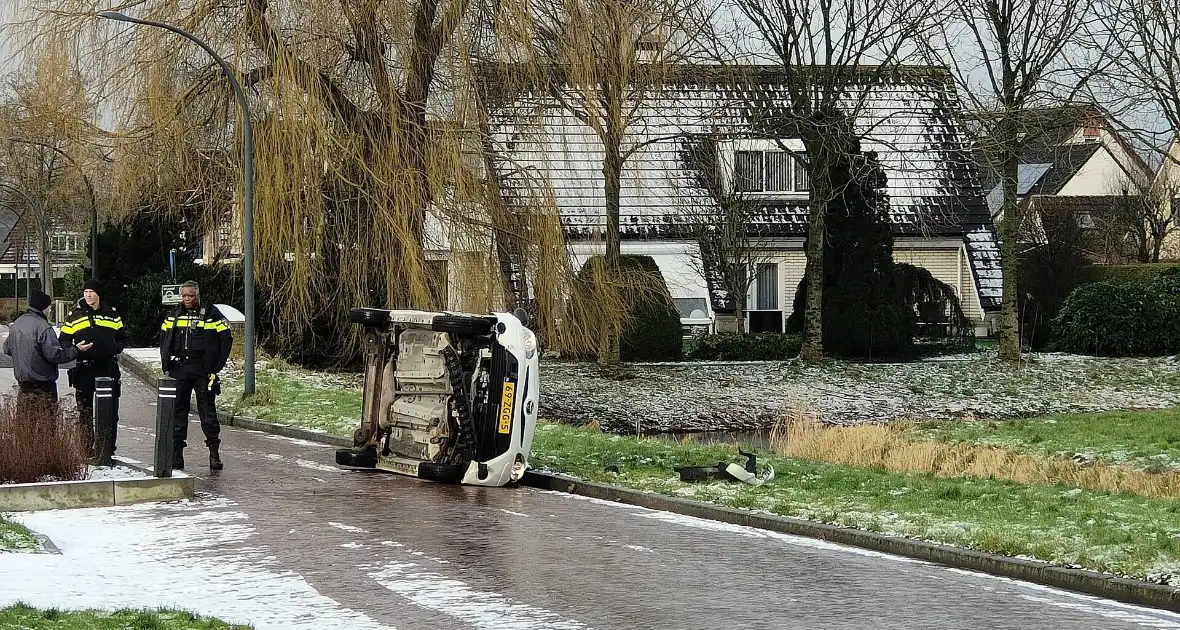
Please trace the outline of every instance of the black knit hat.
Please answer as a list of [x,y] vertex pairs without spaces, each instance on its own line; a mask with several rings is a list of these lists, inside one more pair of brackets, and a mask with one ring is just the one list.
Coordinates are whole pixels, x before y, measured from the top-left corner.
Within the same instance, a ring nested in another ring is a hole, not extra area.
[[83,290],[91,290],[100,295],[102,294],[100,282],[96,279],[92,278],[84,284]]
[[52,299],[48,295],[41,291],[34,288],[30,293],[29,298],[29,307],[38,311],[43,311],[49,307],[52,303]]

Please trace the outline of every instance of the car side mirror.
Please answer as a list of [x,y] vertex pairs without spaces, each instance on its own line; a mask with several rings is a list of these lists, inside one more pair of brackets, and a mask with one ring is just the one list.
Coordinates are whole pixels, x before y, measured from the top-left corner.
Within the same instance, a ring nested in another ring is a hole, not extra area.
[[513,314],[521,323],[525,328],[529,327],[530,323],[530,319],[528,313],[522,308],[516,308],[513,312]]

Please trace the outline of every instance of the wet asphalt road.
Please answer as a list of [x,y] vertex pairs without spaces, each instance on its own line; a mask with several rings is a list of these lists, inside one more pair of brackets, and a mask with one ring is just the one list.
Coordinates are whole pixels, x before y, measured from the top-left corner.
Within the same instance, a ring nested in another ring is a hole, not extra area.
[[[1180,628],[1180,616],[815,541],[530,489],[484,489],[436,485],[394,475],[339,470],[333,464],[333,447],[241,430],[223,429],[224,472],[209,473],[196,422],[192,423],[186,459],[206,509],[245,512],[257,533],[248,542],[249,549],[264,549],[275,565],[302,577],[321,594],[398,630],[452,628],[677,628],[688,629],[747,628],[1021,628],[1103,629]],[[119,455],[150,463],[154,421],[154,392],[132,378],[124,384]],[[11,370],[0,371],[0,390],[9,391]],[[226,542],[224,554],[244,551],[243,542]]]

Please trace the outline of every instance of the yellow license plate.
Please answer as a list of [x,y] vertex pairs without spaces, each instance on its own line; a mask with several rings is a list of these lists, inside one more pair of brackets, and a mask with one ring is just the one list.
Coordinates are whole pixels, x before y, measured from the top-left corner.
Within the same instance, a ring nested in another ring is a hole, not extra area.
[[506,381],[503,387],[503,394],[499,418],[498,431],[501,434],[508,434],[511,430],[513,411],[515,383],[510,381]]

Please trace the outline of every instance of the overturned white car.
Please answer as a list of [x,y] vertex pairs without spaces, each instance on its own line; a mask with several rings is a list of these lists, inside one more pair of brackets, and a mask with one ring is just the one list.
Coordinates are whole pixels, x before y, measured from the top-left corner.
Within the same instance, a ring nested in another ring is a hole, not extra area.
[[341,466],[380,469],[440,482],[498,486],[519,481],[526,470],[537,419],[539,391],[539,361],[537,340],[523,311],[486,315],[363,308],[353,308],[350,321],[365,327],[365,376],[361,424],[354,434],[354,448],[337,450],[336,463]]

